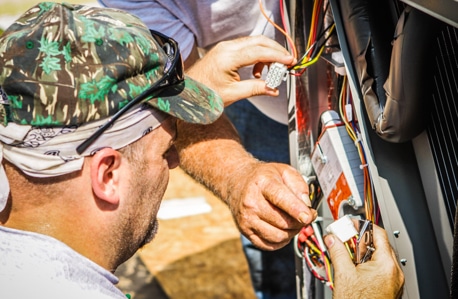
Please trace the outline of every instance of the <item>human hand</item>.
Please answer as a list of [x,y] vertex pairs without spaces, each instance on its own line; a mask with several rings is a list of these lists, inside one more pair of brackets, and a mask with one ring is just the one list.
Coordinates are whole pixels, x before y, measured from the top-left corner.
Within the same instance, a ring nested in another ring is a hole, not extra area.
[[286,164],[257,162],[243,167],[232,182],[229,188],[227,201],[239,229],[256,247],[266,250],[274,250],[285,246],[299,232],[302,227],[307,225],[313,221],[317,215],[316,211],[310,208],[310,203],[308,186],[300,174],[292,167]]
[[372,254],[371,260],[355,266],[344,244],[333,234],[325,236],[325,242],[329,252],[334,270],[334,283],[333,298],[339,299],[344,298],[361,299],[365,298],[380,299],[401,298],[404,282],[404,275],[399,265],[395,254],[389,243],[385,230],[373,224],[373,239],[375,250]]
[[[264,36],[258,36],[244,37],[229,41],[220,42],[191,67],[187,72],[190,77],[205,84],[217,92],[224,99],[225,107],[238,100],[254,96],[261,95],[278,96],[279,92],[278,89],[272,89],[267,87],[264,80],[260,79],[263,68],[274,62],[278,62],[283,64],[289,66],[295,63],[294,57],[283,47],[275,41]],[[241,80],[238,71],[241,67],[253,66],[253,73],[254,79]]]
[[178,135],[175,145],[178,151],[182,168],[195,179],[203,184],[226,203],[230,209],[240,231],[257,247],[267,250],[274,250],[283,247],[299,232],[302,227],[307,225],[315,219],[317,214],[315,210],[309,208],[310,204],[308,186],[299,172],[290,165],[275,163],[265,163],[257,160],[243,148],[234,127],[224,114],[218,120],[211,124],[204,126],[177,121]]

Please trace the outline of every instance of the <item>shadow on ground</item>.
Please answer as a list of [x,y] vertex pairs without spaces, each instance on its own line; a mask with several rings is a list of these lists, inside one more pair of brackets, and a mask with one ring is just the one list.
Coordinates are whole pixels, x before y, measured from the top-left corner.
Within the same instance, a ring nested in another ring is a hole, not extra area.
[[119,279],[118,288],[126,294],[130,294],[133,299],[167,299],[169,298],[163,290],[160,284],[150,272],[137,254],[136,254],[123,264],[116,270],[115,274]]

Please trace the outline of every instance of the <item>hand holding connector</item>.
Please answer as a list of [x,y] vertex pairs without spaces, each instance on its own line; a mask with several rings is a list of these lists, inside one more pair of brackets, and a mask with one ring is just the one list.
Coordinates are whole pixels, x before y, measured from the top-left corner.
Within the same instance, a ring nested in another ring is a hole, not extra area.
[[343,243],[347,243],[347,247],[354,263],[357,264],[363,263],[371,259],[372,253],[375,249],[373,244],[372,233],[372,222],[368,220],[359,220],[359,224],[358,231],[353,222],[347,214],[329,225],[326,229],[329,233],[332,233],[338,237]]
[[[348,248],[347,244],[343,244],[336,235],[331,234],[324,238],[331,260],[333,268],[333,298],[369,298],[374,299],[401,298],[403,291],[404,279],[404,275],[395,253],[389,242],[386,231],[372,222],[367,222],[372,224],[372,237],[373,245],[371,248],[377,248],[375,251],[371,250],[371,257],[362,263],[356,263],[346,255]],[[363,231],[364,225],[356,230]]]

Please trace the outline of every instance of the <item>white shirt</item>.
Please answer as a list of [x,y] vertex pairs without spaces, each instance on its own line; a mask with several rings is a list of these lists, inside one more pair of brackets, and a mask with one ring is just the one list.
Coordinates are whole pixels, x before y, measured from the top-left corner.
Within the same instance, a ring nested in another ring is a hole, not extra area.
[[[285,37],[262,15],[258,0],[252,0],[241,1],[227,0],[143,0],[128,1],[124,0],[98,0],[101,5],[125,10],[138,16],[149,28],[163,33],[173,38],[178,42],[184,59],[188,57],[195,42],[198,48],[208,50],[218,42],[244,36],[264,35],[275,40],[281,44],[285,45]],[[249,99],[260,111],[277,122],[287,124],[287,110],[286,83],[279,87],[280,93],[278,97],[258,96]],[[281,23],[278,0],[263,0],[263,6],[264,10],[271,20],[280,25]],[[252,78],[252,67],[240,69],[239,73],[242,79]],[[265,70],[264,77],[267,75]]]
[[35,233],[11,229],[0,226],[0,298],[25,298],[74,299],[88,298],[101,299],[126,299],[125,295],[114,285],[119,281],[113,274],[73,250],[63,243],[51,237]]

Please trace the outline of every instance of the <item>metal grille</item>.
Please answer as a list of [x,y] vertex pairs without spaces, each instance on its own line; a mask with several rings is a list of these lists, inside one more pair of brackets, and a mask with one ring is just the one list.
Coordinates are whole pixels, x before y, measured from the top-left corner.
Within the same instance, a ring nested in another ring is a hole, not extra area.
[[446,207],[450,224],[453,229],[454,218],[458,196],[458,29],[450,26],[441,32],[437,39],[436,44],[431,43],[431,47],[435,48],[433,57],[435,64],[435,69],[432,75],[433,93],[432,98],[433,104],[431,117],[431,121],[428,127],[428,135],[438,176],[444,199],[444,203]]

